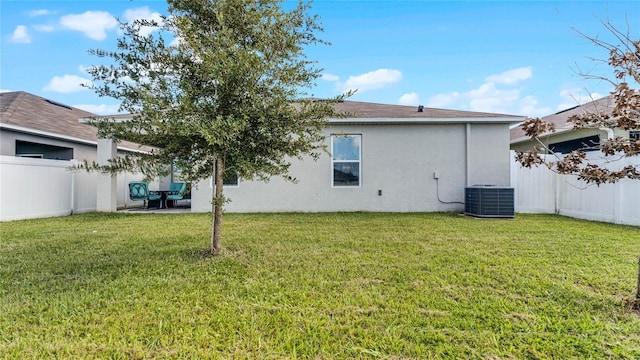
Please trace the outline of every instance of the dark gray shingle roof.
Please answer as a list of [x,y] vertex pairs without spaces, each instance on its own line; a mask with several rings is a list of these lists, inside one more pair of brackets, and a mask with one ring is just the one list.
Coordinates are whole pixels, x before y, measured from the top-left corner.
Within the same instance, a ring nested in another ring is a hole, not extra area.
[[[18,127],[70,137],[92,142],[97,141],[96,133],[97,129],[93,126],[79,122],[79,118],[89,118],[99,116],[90,112],[59,103],[36,95],[21,91],[0,93],[0,123]],[[119,145],[131,149],[139,149],[139,145],[130,142],[122,141]]]
[[336,105],[336,110],[355,114],[355,118],[421,118],[428,119],[432,118],[443,119],[448,118],[452,119],[457,118],[501,118],[512,117],[515,119],[523,118],[520,116],[482,112],[443,109],[424,107],[422,112],[418,112],[418,106],[395,105],[353,101],[345,101]]
[[[615,105],[613,96],[610,95],[605,97],[555,113],[541,118],[541,119],[548,123],[554,123],[556,126],[556,132],[568,131],[573,129],[573,123],[568,122],[568,118],[574,115],[578,115],[588,113],[602,113],[611,114],[612,110]],[[525,134],[521,127],[520,126],[510,129],[510,139],[512,143],[524,138]]]

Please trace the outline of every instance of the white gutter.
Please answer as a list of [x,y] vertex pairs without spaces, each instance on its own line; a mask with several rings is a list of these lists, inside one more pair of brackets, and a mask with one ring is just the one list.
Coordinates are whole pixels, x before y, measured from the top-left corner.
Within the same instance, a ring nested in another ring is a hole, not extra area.
[[111,120],[117,122],[124,122],[129,121],[133,119],[133,115],[112,115],[110,116],[100,116],[89,118],[79,118],[78,120],[80,123],[87,124],[93,121],[106,120]]
[[612,129],[608,128],[600,127],[599,130],[604,131],[607,133],[607,138],[613,140],[614,138],[614,131]]
[[[563,128],[559,128],[558,130],[557,128],[555,132],[545,132],[545,133],[538,136],[538,138],[548,137],[551,136],[565,133],[574,130],[573,127],[565,127]],[[518,143],[527,141],[532,140],[532,138],[527,136],[523,136],[512,140],[510,140],[510,144],[516,144]]]
[[479,123],[488,124],[486,123],[505,124],[514,124],[523,121],[526,117],[460,117],[456,118],[353,118],[337,119],[335,118],[327,120],[329,124],[349,124],[353,125],[362,124],[412,124],[456,124]]
[[[95,146],[97,147],[97,141],[87,140],[79,138],[55,133],[38,130],[35,129],[22,127],[4,123],[0,123],[0,128],[2,128],[18,132],[34,135],[55,139],[60,140],[65,140],[71,142],[88,145]],[[134,152],[147,153],[139,149],[134,149],[121,146],[117,146],[118,150],[126,151],[130,152]]]

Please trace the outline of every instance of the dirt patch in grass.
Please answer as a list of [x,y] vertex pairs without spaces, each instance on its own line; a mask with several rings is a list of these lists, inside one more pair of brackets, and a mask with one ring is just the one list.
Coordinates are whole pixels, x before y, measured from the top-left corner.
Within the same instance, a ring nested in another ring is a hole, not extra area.
[[214,253],[211,249],[205,248],[207,249],[202,249],[193,251],[189,254],[193,257],[200,258],[204,259],[217,256],[221,256],[225,255],[230,256],[234,256],[238,255],[243,251],[238,249],[225,248],[224,247],[220,253]]
[[640,317],[640,299],[636,298],[628,300],[627,306],[631,312],[635,314],[636,316]]

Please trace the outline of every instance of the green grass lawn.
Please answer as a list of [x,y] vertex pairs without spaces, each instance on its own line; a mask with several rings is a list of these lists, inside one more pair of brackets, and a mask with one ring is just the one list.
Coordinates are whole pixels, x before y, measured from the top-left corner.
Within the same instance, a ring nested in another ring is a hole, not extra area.
[[519,215],[514,219],[476,219],[454,214],[410,214],[342,213],[334,214],[225,214],[224,255],[201,258],[198,251],[208,246],[210,219],[208,214],[90,214],[67,217],[0,223],[0,358],[19,359],[151,358],[276,359],[340,359],[363,358],[403,359],[456,358],[496,359],[531,358],[640,358],[640,318],[630,307],[635,295],[640,247],[640,228],[583,221],[548,215]]

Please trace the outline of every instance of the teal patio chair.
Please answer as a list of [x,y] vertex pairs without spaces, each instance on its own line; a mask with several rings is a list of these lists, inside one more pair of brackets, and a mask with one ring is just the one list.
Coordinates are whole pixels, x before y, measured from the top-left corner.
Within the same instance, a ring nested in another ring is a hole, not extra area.
[[184,182],[171,182],[169,188],[169,193],[167,194],[166,201],[172,201],[174,208],[178,200],[183,200],[187,194],[187,184]]
[[130,181],[129,184],[129,196],[132,201],[143,201],[143,207],[150,208],[152,201],[159,208],[161,204],[161,200],[162,196],[159,194],[151,194],[148,188],[148,183],[143,181]]

